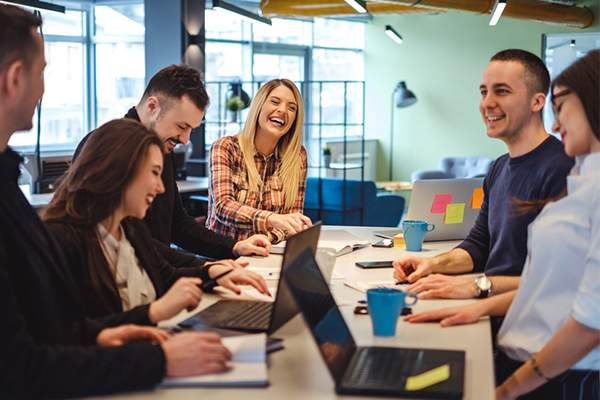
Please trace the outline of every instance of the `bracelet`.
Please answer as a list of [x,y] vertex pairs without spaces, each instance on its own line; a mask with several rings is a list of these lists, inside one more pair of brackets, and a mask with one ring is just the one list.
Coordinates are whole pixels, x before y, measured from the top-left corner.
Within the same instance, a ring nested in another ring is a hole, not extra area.
[[535,373],[537,375],[545,381],[547,382],[550,381],[550,378],[546,377],[542,372],[539,366],[535,357],[536,357],[536,354],[533,354],[530,360],[531,360],[531,362],[533,370]]

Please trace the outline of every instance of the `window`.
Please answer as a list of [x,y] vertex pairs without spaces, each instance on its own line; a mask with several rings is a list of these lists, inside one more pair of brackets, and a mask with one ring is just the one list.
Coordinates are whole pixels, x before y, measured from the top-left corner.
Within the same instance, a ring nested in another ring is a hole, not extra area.
[[[85,2],[68,2],[66,14],[47,11],[42,11],[47,66],[45,72],[45,92],[42,102],[40,143],[45,151],[74,149],[81,138],[94,127],[110,119],[123,116],[127,109],[137,102],[144,88],[145,63],[144,56],[144,9],[142,1],[128,2],[105,2],[95,5]],[[35,112],[33,130],[15,133],[8,144],[22,151],[31,151],[36,144],[37,124],[37,111]],[[89,20],[93,21],[92,27],[85,23]]]
[[[303,92],[306,111],[306,135],[308,144],[320,137],[360,137],[363,133],[364,118],[363,114],[364,90],[364,23],[318,18],[312,20],[272,19],[273,26],[250,23],[228,12],[217,10],[206,10],[206,80],[211,103],[206,116],[206,144],[209,145],[221,135],[235,133],[240,125],[232,122],[225,109],[225,100],[230,81],[244,81],[244,89],[252,96],[259,83],[277,77],[286,77],[296,82]],[[243,121],[246,111],[237,116],[237,121]]]

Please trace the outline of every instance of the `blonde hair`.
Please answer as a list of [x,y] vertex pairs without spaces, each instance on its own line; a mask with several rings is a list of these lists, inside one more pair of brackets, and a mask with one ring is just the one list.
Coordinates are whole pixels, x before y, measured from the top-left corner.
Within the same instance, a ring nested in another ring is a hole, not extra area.
[[302,134],[304,114],[303,102],[300,92],[293,82],[287,79],[274,79],[261,86],[251,103],[245,123],[239,135],[239,142],[248,176],[249,186],[251,190],[257,191],[262,184],[262,179],[256,167],[254,156],[256,150],[254,142],[258,124],[258,118],[262,108],[272,91],[279,86],[284,86],[292,91],[297,103],[297,110],[295,119],[287,133],[279,139],[277,146],[281,160],[280,168],[274,173],[283,178],[283,192],[285,199],[285,208],[292,207],[298,195],[298,189],[301,172],[301,162]]

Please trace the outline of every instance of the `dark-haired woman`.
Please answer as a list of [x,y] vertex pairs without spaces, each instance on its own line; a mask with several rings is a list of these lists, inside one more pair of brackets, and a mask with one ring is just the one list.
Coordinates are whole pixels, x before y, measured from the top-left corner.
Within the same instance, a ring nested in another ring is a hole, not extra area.
[[[177,253],[183,264],[194,266],[186,268],[175,268],[166,262],[155,249],[150,234],[141,220],[155,197],[164,191],[161,175],[163,164],[163,144],[156,134],[135,121],[122,119],[110,121],[97,129],[103,134],[91,136],[77,159],[62,180],[52,201],[43,215],[48,227],[59,242],[82,292],[87,316],[97,318],[104,317],[109,324],[135,323],[142,324],[154,324],[172,317],[184,309],[194,307],[200,302],[202,293],[198,286],[203,280],[232,268],[218,263],[201,266],[199,262],[194,265],[193,256]],[[257,274],[236,267],[231,273],[217,282],[222,285],[239,291],[235,283],[251,284],[261,291],[266,291],[264,280]]]
[[567,180],[567,196],[539,203],[544,208],[529,228],[528,254],[518,290],[495,296],[467,306],[450,308],[418,314],[405,318],[412,322],[440,320],[444,326],[474,322],[484,315],[506,315],[498,335],[498,349],[495,360],[498,399],[577,399],[600,400],[600,98],[600,50],[594,50],[568,68],[554,80],[551,91],[556,120],[554,128],[563,138],[566,154],[577,158],[576,164]]

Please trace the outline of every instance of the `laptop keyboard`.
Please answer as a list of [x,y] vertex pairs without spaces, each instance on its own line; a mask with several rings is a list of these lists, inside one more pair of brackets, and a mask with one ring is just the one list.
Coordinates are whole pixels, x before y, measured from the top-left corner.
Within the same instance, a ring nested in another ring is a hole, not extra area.
[[203,319],[209,324],[225,328],[239,328],[262,329],[267,330],[270,322],[273,303],[267,302],[243,301],[219,301],[200,313]]
[[414,365],[418,360],[420,352],[401,349],[397,349],[377,347],[365,347],[357,349],[356,359],[353,366],[349,381],[354,386],[368,387],[373,386],[381,387],[386,386],[396,387],[402,384]]

